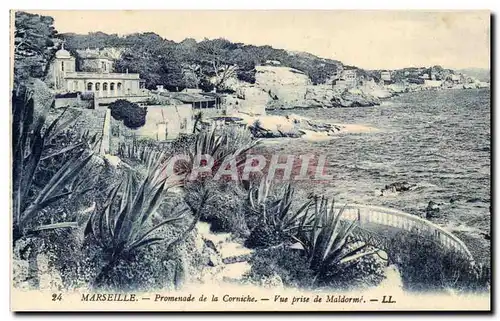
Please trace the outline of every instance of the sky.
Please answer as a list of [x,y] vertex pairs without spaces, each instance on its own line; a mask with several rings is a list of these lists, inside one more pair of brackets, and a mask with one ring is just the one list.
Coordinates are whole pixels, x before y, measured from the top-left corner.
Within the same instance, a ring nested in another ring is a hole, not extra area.
[[211,39],[221,37],[236,42],[258,45],[270,45],[276,48],[297,51],[305,51],[326,58],[336,59],[346,64],[368,69],[394,69],[398,68],[440,65],[447,68],[490,68],[490,13],[486,11],[436,11],[432,12],[418,11],[220,11],[42,11],[28,10],[29,12],[47,15],[54,17],[56,30],[61,33],[67,32],[82,33],[101,31],[107,33],[127,34],[137,32],[154,32],[165,38],[179,42],[186,38],[201,40],[206,37]]

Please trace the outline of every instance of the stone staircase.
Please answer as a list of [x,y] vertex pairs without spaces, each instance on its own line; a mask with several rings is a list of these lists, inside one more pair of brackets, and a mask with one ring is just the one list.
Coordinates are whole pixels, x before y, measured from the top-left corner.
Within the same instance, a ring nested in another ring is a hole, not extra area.
[[249,272],[251,267],[249,263],[247,262],[253,254],[253,250],[245,247],[241,244],[233,240],[232,234],[228,233],[214,233],[210,231],[210,223],[198,222],[197,225],[198,232],[204,240],[206,245],[214,250],[222,259],[221,279],[225,282],[236,282],[242,279],[245,273]]

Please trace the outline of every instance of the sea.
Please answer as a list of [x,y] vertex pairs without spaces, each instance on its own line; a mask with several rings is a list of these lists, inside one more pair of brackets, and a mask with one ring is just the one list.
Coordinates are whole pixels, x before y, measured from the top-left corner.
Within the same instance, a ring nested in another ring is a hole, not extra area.
[[[452,90],[406,93],[386,100],[379,106],[359,108],[315,108],[271,111],[267,114],[280,115],[296,114],[321,122],[345,124],[359,124],[376,128],[378,131],[338,134],[332,140],[314,141],[299,139],[286,139],[265,143],[263,148],[268,152],[284,154],[303,154],[326,155],[326,172],[333,175],[333,179],[319,182],[309,181],[298,181],[294,183],[299,195],[303,196],[312,192],[334,197],[336,201],[388,207],[423,216],[430,201],[434,202],[439,209],[432,221],[453,233],[464,241],[478,260],[489,261],[490,249],[489,241],[491,216],[491,115],[490,89],[457,89]],[[406,182],[415,186],[412,190],[399,193],[381,193],[381,189],[394,182]]]

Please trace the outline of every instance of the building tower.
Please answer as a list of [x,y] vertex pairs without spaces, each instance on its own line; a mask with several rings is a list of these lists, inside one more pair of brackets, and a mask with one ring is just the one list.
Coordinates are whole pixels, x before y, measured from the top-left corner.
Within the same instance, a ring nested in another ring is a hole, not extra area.
[[53,77],[55,89],[63,91],[70,91],[74,89],[68,87],[68,85],[65,79],[66,73],[71,73],[75,72],[75,58],[71,56],[71,55],[68,51],[64,49],[64,44],[63,42],[61,49],[56,52],[55,57],[53,69]]

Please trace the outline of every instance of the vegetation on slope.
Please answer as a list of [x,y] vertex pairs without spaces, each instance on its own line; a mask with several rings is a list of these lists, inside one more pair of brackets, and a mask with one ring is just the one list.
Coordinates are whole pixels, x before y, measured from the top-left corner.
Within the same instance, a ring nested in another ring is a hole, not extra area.
[[52,17],[33,14],[17,11],[15,15],[14,44],[14,89],[26,82],[32,77],[37,78],[42,78],[46,76],[49,65],[53,58],[58,46],[57,32],[53,26],[54,20]]
[[197,43],[194,39],[186,39],[179,43],[167,40],[154,33],[137,33],[121,37],[115,34],[110,35],[100,32],[83,35],[66,33],[60,36],[66,41],[66,47],[72,50],[80,50],[90,48],[99,48],[114,47],[124,49],[121,57],[116,64],[116,70],[120,72],[127,70],[140,73],[146,81],[146,87],[153,88],[157,85],[165,85],[170,89],[175,89],[203,87],[209,79],[214,78],[217,89],[224,89],[224,84],[227,79],[234,75],[241,80],[251,83],[255,81],[255,66],[263,64],[267,61],[279,61],[282,65],[300,70],[307,74],[314,83],[323,83],[336,73],[341,63],[334,60],[320,58],[310,54],[300,53],[291,53],[281,49],[276,49],[269,46],[258,46],[235,43],[225,39],[206,39]]

